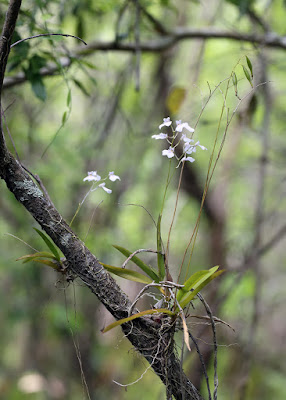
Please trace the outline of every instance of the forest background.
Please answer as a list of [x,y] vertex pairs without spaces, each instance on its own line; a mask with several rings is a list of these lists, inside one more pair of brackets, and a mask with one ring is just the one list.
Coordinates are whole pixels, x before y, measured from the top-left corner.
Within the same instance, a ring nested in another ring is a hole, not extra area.
[[[98,189],[87,198],[73,221],[73,228],[91,251],[104,263],[121,266],[125,258],[111,246],[117,244],[132,250],[156,247],[156,229],[148,213],[157,218],[161,208],[169,161],[161,156],[162,142],[152,139],[164,117],[183,120],[194,126],[211,89],[220,85],[203,112],[195,131],[196,137],[209,151],[196,151],[196,162],[185,167],[175,224],[172,232],[169,263],[172,275],[176,275],[198,215],[211,152],[222,107],[226,103],[233,116],[219,161],[206,199],[191,265],[192,272],[220,265],[225,273],[202,291],[215,315],[229,324],[217,324],[219,346],[218,357],[219,399],[285,399],[285,264],[285,239],[286,141],[285,136],[286,68],[285,2],[281,1],[75,1],[25,1],[22,7],[13,42],[34,35],[50,32],[75,35],[87,42],[87,46],[70,37],[43,37],[20,43],[12,49],[3,88],[3,104],[6,122],[14,142],[8,144],[12,152],[16,148],[22,163],[41,178],[54,204],[67,221],[71,221],[90,185],[82,181],[88,171],[95,170],[104,177],[112,170],[122,179],[112,185],[112,195]],[[20,239],[37,249],[46,250],[42,240],[32,228],[38,226],[1,181],[0,210],[1,214],[0,307],[1,334],[0,347],[0,399],[87,399],[86,384],[92,398],[132,399],[140,394],[141,400],[165,398],[164,386],[150,368],[138,382],[125,388],[113,382],[124,384],[136,381],[147,368],[147,362],[136,353],[118,328],[102,335],[101,330],[114,319],[78,279],[69,284],[51,268],[15,260],[31,251]],[[211,375],[213,348],[209,328],[205,320],[190,319],[189,328],[197,339]],[[206,387],[195,348],[191,352],[185,351],[184,368],[191,381],[206,395]],[[162,237],[166,241],[176,198],[179,172],[176,171],[169,187],[162,220]],[[139,291],[142,284],[118,279],[120,286],[133,299]],[[252,88],[242,67],[247,65],[245,55],[252,61],[254,77]],[[237,88],[232,84],[225,101],[225,82],[236,68]],[[7,1],[0,1],[1,27],[7,8]],[[145,298],[140,305],[142,310],[150,307],[151,298]],[[142,258],[152,265],[156,256],[145,254]],[[197,303],[193,314],[201,314],[201,307]],[[222,127],[218,136],[223,139],[225,131]],[[183,342],[178,334],[178,349]]]

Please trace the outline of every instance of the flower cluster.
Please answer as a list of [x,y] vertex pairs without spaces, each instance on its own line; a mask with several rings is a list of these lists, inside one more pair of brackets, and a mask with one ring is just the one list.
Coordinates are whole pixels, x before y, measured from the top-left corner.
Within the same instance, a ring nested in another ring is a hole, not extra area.
[[[175,130],[169,117],[163,119],[163,123],[159,127],[160,131],[164,127],[171,127],[172,131],[172,135],[168,135],[167,133],[160,133],[151,137],[157,140],[168,140],[169,148],[162,151],[162,155],[171,158],[176,157],[179,162],[178,166],[184,161],[194,162],[196,160],[190,155],[196,152],[197,147],[199,147],[203,150],[207,150],[206,147],[202,146],[199,141],[195,143],[192,137],[194,130],[187,122],[177,121]],[[179,158],[175,152],[176,147],[182,142],[183,146],[183,153]],[[186,130],[192,135],[189,137],[182,131]]]
[[[113,182],[117,180],[120,180],[120,177],[114,174],[114,171],[109,172],[109,176],[103,179],[101,177],[97,172],[98,171],[89,171],[87,176],[82,180],[85,181],[93,182],[93,183],[108,179]],[[92,191],[96,190],[99,187],[103,189],[103,190],[109,194],[113,191],[105,186],[105,182],[101,182],[103,183],[99,183],[96,187],[92,189]]]

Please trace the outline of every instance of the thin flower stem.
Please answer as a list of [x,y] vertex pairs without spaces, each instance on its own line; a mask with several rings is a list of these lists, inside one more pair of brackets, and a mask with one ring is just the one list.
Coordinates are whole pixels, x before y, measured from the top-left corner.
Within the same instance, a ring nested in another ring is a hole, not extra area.
[[173,226],[176,213],[178,204],[180,190],[181,186],[183,170],[184,169],[185,161],[183,161],[180,173],[179,182],[177,192],[175,205],[172,219],[169,230],[168,235],[167,242],[165,259],[166,267],[167,269],[168,263],[168,258],[170,242],[170,238],[172,229]]
[[79,204],[77,209],[69,225],[71,227],[72,224],[80,210],[84,202],[90,193],[95,189],[93,189],[94,183],[86,194],[83,199]]
[[168,188],[171,180],[170,176],[171,168],[171,160],[169,160],[169,165],[167,177],[166,182],[165,189],[164,193],[163,198],[161,209],[161,210],[160,214],[162,215],[165,203],[167,191]]
[[[215,150],[218,140],[218,136],[221,125],[223,115],[227,106],[226,101],[228,92],[230,87],[231,73],[229,77],[225,80],[221,82],[217,85],[212,92],[210,88],[210,93],[206,102],[202,109],[195,127],[202,115],[202,114],[211,98],[216,90],[220,90],[223,95],[220,89],[222,82],[226,81],[227,83],[226,94],[223,96],[224,98],[223,104],[219,120],[213,147],[210,159],[202,198],[199,212],[194,229],[188,244],[185,250],[179,272],[178,280],[179,280],[184,262],[188,251],[192,243],[192,246],[186,272],[185,280],[188,276],[192,257],[197,236],[203,207],[210,183],[222,151],[226,136],[229,126],[234,114],[238,107],[238,105],[235,109],[230,119],[228,117],[229,110],[227,110],[227,123],[225,128],[224,133],[218,153],[213,165],[214,155]],[[239,62],[238,62],[233,69],[235,69]]]
[[[197,220],[192,234],[189,242],[185,250],[182,262],[180,268],[178,281],[182,270],[182,267],[186,257],[186,255],[191,244],[193,241],[193,243],[190,255],[185,280],[188,275],[192,256],[200,222],[200,219],[203,207],[210,183],[212,179],[224,145],[229,127],[241,103],[255,90],[260,86],[266,84],[267,82],[260,83],[253,88],[243,97],[239,100],[230,117],[229,116],[229,110],[226,103],[227,96],[230,86],[231,74],[227,82],[226,94],[225,95],[221,92],[224,98],[224,102],[222,107],[222,111],[220,117],[217,130],[214,144],[210,159],[205,185],[200,208]],[[214,157],[214,153],[216,145],[217,145],[218,135],[221,124],[222,119],[225,109],[227,109],[227,120],[223,135],[220,146],[218,151],[217,156],[212,167],[211,167]],[[215,90],[220,89],[218,85]]]

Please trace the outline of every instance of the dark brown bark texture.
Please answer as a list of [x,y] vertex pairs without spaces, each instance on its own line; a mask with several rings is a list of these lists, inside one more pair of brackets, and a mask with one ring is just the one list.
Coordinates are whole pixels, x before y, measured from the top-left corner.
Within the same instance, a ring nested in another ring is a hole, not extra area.
[[[98,298],[117,320],[127,317],[131,302],[112,277],[105,270],[94,255],[88,250],[82,241],[78,238],[53,205],[31,178],[21,165],[8,150],[5,143],[2,121],[2,111],[1,113],[0,164],[0,177],[5,181],[8,188],[14,195],[18,202],[22,204],[59,248],[67,259],[64,263],[73,274],[81,279]],[[177,399],[193,400],[191,399],[202,400],[201,396],[194,386],[181,370],[180,362],[174,353],[173,339],[175,324],[169,317],[161,316],[155,320],[150,317],[139,318],[123,325],[123,330],[127,337],[133,345],[147,360],[165,385],[168,399],[173,395]],[[11,39],[22,2],[18,0],[11,0],[8,9],[1,38],[0,53],[1,66],[0,89],[2,86],[11,43]]]

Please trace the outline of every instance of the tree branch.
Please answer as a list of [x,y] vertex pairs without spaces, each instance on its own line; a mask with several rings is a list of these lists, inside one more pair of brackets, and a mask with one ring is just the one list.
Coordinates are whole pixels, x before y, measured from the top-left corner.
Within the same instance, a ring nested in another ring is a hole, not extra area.
[[0,42],[0,167],[3,162],[5,162],[5,150],[6,146],[3,131],[2,114],[1,109],[2,111],[1,96],[2,90],[5,72],[8,58],[10,51],[11,42],[21,4],[21,0],[11,0],[6,15],[2,31]]
[[[65,57],[62,62],[62,67],[68,67],[72,62],[73,58],[79,58],[91,55],[96,51],[115,51],[135,53],[138,49],[142,52],[151,52],[156,53],[164,51],[174,46],[183,40],[198,39],[206,39],[204,40],[219,39],[231,40],[285,50],[286,48],[286,36],[280,36],[273,32],[268,32],[263,35],[251,34],[236,32],[221,31],[213,28],[194,29],[182,28],[178,28],[165,35],[153,40],[137,43],[132,42],[128,43],[116,40],[112,41],[94,41],[85,46],[80,46],[71,52],[72,58]],[[27,80],[23,72],[14,76],[5,78],[3,89],[23,83]],[[51,76],[58,72],[59,68],[55,64],[40,70],[41,76]]]

